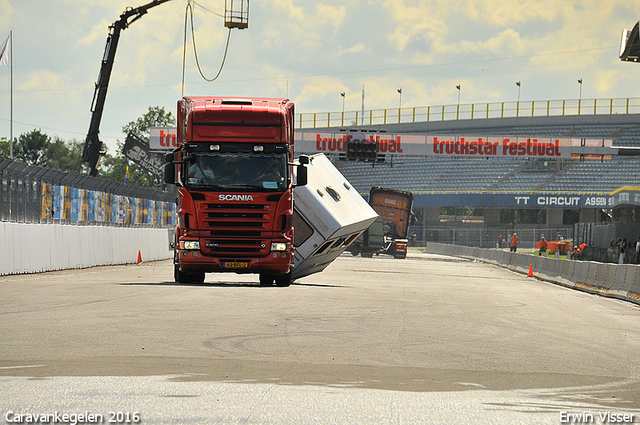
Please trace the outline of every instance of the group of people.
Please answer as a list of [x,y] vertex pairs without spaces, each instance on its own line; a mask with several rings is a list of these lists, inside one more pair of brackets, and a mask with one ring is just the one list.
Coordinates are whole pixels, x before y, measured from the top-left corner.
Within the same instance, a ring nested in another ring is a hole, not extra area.
[[[635,243],[629,244],[626,238],[619,237],[618,239],[612,239],[608,249],[616,258],[619,264],[640,264],[640,236]],[[520,240],[515,232],[506,238],[501,235],[498,238],[497,244],[498,248],[502,248],[509,247],[511,252],[516,252]],[[573,250],[567,253],[568,258],[575,259],[580,259],[587,244],[583,243],[578,246],[574,246]],[[547,251],[549,248],[549,243],[543,235],[538,244],[538,255],[547,257]],[[563,241],[564,237],[558,233],[557,241]]]
[[626,238],[619,237],[617,240],[612,239],[609,246],[609,251],[614,253],[618,261],[618,264],[640,264],[640,236],[635,243],[635,246],[629,246]]
[[505,240],[501,234],[498,238],[498,247],[500,248],[504,248],[505,241],[511,252],[516,252],[518,246],[520,242],[520,240],[515,232],[513,234],[509,235],[507,239]]

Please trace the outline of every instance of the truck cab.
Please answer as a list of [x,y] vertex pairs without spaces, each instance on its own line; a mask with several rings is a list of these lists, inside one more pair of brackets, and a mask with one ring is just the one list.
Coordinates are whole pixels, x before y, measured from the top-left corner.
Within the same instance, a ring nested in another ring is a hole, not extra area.
[[[285,286],[289,285],[293,250],[293,135],[294,104],[286,99],[232,99],[209,97],[187,97],[178,101],[177,128],[178,149],[167,156],[165,181],[177,185],[178,221],[175,238],[174,277],[178,283],[203,282],[206,272],[259,273],[261,285],[274,284]],[[303,163],[298,171],[297,185],[303,185],[307,181]]]

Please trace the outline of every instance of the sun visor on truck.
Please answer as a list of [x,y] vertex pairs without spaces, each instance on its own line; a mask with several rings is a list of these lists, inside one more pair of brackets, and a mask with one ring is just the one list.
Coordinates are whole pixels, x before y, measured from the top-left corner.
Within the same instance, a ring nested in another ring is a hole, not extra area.
[[[266,114],[263,120],[256,120],[256,117],[249,117],[245,120],[241,119],[235,122],[227,121],[218,121],[202,119],[195,115],[192,128],[194,133],[192,136],[193,141],[202,140],[232,141],[245,140],[253,140],[276,143],[281,142],[281,138],[282,126],[280,121],[271,121],[266,118],[273,118]],[[234,120],[239,117],[233,116]],[[220,119],[220,117],[215,118]]]

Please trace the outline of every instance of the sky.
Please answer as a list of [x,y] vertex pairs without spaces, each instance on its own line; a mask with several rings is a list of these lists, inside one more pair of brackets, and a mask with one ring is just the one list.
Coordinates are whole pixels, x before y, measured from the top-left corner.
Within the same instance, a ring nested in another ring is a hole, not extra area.
[[[204,76],[211,79],[220,71],[227,41],[230,36],[224,67],[215,81],[205,81],[196,68],[190,26],[182,86],[186,0],[172,0],[155,7],[121,33],[99,135],[112,153],[126,136],[121,128],[144,114],[154,105],[175,113],[176,103],[183,95],[210,95],[232,97],[287,97],[296,103],[296,113],[335,112],[346,111],[361,110],[364,87],[365,110],[404,107],[417,107],[453,104],[477,103],[516,101],[520,81],[520,101],[542,100],[640,97],[640,64],[621,62],[618,58],[622,30],[631,29],[640,18],[640,2],[623,0],[253,0],[249,5],[248,29],[226,29],[223,18],[225,4],[224,0],[200,0],[192,4],[197,53]],[[91,118],[91,104],[110,25],[129,7],[143,6],[150,0],[0,0],[0,44],[13,33],[13,137],[36,129],[59,139],[84,141]],[[10,136],[10,66],[0,66],[0,138]]]

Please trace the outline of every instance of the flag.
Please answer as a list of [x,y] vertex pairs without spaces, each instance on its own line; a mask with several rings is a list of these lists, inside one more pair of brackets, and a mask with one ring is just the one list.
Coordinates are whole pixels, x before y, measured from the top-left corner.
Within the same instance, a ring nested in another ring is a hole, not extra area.
[[10,49],[10,44],[9,42],[11,37],[11,33],[0,47],[0,65],[7,66],[9,65],[9,58],[11,54]]

